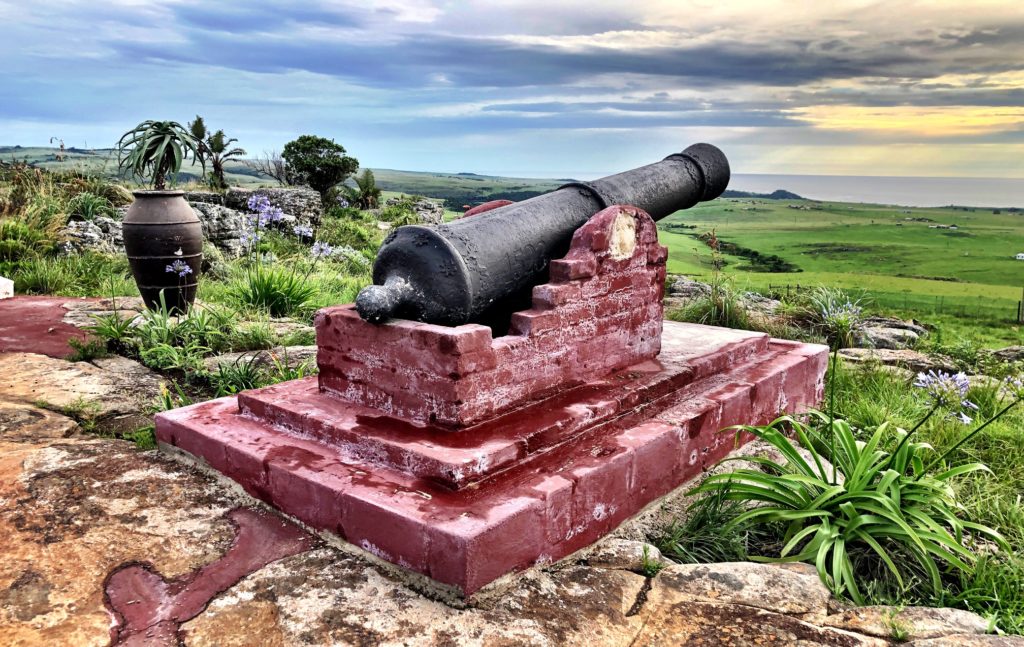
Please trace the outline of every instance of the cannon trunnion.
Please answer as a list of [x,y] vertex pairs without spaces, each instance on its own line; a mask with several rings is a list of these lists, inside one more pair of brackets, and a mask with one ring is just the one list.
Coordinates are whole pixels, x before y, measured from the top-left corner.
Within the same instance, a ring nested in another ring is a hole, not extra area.
[[661,161],[591,182],[572,182],[552,192],[471,217],[434,227],[414,225],[401,227],[392,232],[379,251],[373,269],[374,284],[361,291],[355,303],[360,316],[374,323],[395,317],[446,325],[459,325],[471,322],[494,324],[520,305],[533,286],[545,279],[549,261],[565,255],[574,232],[596,213],[614,204],[639,206],[656,221],[677,211],[720,196],[729,183],[730,171],[727,159],[719,149],[709,144],[696,144]]

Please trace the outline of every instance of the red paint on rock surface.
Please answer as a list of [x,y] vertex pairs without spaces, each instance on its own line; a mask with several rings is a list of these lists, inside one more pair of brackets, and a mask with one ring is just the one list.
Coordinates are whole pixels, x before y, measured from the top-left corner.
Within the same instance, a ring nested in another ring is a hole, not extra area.
[[111,631],[112,644],[121,646],[138,645],[180,645],[179,626],[201,613],[213,598],[245,577],[272,562],[310,549],[314,543],[312,537],[299,527],[275,514],[239,507],[228,514],[238,530],[233,545],[221,558],[185,576],[167,581],[146,564],[131,564],[114,571],[107,579],[105,586],[106,603],[117,622]]
[[[0,300],[0,352],[21,352],[41,354],[62,359],[68,356],[72,351],[68,343],[70,339],[84,340],[88,337],[85,332],[73,325],[64,323],[63,318],[67,311],[62,305],[75,299],[68,297],[19,296],[8,299]],[[101,299],[91,299],[97,302]]]

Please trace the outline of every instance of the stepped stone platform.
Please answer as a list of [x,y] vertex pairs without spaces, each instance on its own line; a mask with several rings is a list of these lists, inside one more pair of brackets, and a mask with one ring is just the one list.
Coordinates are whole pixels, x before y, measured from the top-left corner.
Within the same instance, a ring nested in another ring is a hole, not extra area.
[[360,319],[350,305],[324,309],[317,317],[319,375],[159,414],[156,437],[163,445],[185,451],[239,483],[249,493],[315,529],[334,534],[380,558],[425,575],[468,596],[508,573],[557,560],[593,543],[647,505],[693,478],[749,438],[719,431],[729,425],[765,423],[783,412],[800,412],[820,401],[827,348],[771,339],[765,334],[662,321],[661,301],[666,255],[648,215],[634,208],[613,207],[601,212],[576,233],[566,258],[551,263],[550,283],[534,287],[533,308],[513,315],[509,334],[494,338],[490,327],[472,324],[452,328],[401,320],[375,326]]

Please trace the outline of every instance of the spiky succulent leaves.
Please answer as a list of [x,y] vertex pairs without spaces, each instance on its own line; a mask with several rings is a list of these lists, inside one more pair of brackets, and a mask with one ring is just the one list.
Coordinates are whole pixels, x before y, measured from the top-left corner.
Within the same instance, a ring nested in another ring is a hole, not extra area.
[[[936,475],[923,474],[922,454],[932,449],[924,443],[904,443],[892,461],[879,444],[892,428],[885,422],[865,442],[857,440],[853,429],[845,420],[832,421],[835,438],[835,455],[830,457],[836,473],[825,467],[818,433],[787,415],[764,427],[740,426],[729,429],[751,434],[773,446],[782,456],[781,462],[763,457],[745,457],[738,459],[755,463],[759,469],[742,469],[709,477],[695,492],[720,494],[729,499],[757,504],[730,522],[730,530],[772,523],[784,525],[783,546],[778,557],[751,557],[761,561],[806,561],[814,564],[823,582],[837,595],[844,595],[861,605],[865,600],[850,550],[873,551],[902,587],[904,571],[896,564],[909,557],[918,565],[937,594],[942,587],[942,567],[970,572],[976,557],[965,545],[965,531],[976,537],[985,537],[1008,549],[1005,539],[988,527],[962,520],[957,513],[962,510],[948,481],[966,473],[988,470],[978,462],[961,466]],[[796,443],[786,436],[785,430],[792,430]],[[828,417],[818,412],[817,417],[828,424]],[[806,450],[809,461],[798,449]],[[907,432],[895,430],[898,436]]]
[[180,169],[183,162],[189,155],[200,163],[205,173],[205,160],[198,141],[177,122],[147,120],[124,134],[118,142],[119,166],[122,172],[127,172],[143,181],[147,181],[155,189],[160,190],[164,189],[167,176],[176,174]]

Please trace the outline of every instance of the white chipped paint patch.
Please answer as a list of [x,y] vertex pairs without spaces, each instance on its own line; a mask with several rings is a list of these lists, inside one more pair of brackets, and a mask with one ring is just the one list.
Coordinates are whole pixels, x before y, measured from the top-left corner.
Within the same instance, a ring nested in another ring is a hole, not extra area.
[[633,255],[636,245],[636,221],[632,214],[622,211],[615,218],[612,224],[609,246],[609,251],[612,259],[619,261],[627,259]]
[[615,513],[618,507],[601,503],[597,503],[592,511],[592,515],[595,521],[599,521],[604,519]]
[[699,456],[698,450],[693,449],[690,454],[688,464],[692,466],[698,462]]
[[378,558],[387,561],[393,561],[392,556],[388,553],[367,540],[363,539],[358,545],[364,550]]

